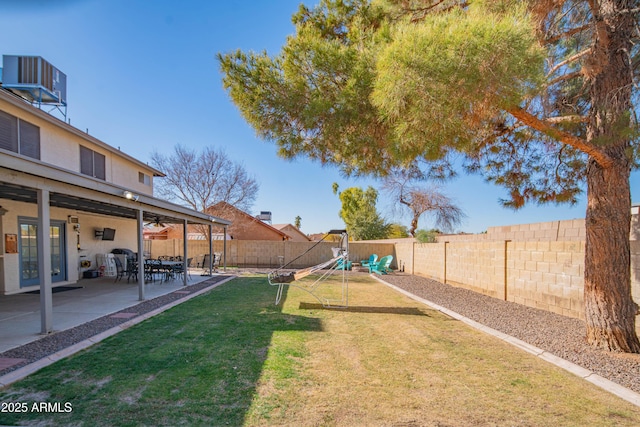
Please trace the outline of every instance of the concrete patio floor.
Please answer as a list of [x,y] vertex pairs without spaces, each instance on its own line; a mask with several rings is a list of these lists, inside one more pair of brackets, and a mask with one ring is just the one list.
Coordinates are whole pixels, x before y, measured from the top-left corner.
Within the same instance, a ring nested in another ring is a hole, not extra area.
[[[53,303],[53,325],[54,331],[60,331],[71,328],[140,303],[137,283],[127,283],[126,279],[115,282],[115,277],[101,277],[103,278],[82,279],[72,286],[79,288],[53,293],[52,297]],[[0,353],[42,338],[41,330],[40,299],[40,294],[18,294],[16,295],[0,295]],[[145,299],[151,299],[184,288],[183,281],[174,279],[162,282],[158,281],[145,284]],[[200,271],[192,273],[188,281],[188,286],[207,280],[211,276],[201,276]]]

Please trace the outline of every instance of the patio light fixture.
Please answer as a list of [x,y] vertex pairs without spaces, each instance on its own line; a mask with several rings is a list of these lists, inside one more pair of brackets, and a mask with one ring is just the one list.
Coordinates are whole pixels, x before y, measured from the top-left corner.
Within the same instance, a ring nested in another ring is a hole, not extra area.
[[139,195],[135,194],[130,191],[126,190],[128,191],[124,191],[123,195],[126,199],[136,201],[138,201],[139,197]]

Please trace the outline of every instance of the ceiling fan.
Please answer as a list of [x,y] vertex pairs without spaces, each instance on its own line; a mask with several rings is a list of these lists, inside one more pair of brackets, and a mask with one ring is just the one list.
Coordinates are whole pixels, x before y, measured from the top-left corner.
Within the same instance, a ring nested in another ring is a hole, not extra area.
[[147,222],[143,225],[147,226],[164,227],[167,225],[163,223],[162,223],[159,216],[156,215],[153,221]]

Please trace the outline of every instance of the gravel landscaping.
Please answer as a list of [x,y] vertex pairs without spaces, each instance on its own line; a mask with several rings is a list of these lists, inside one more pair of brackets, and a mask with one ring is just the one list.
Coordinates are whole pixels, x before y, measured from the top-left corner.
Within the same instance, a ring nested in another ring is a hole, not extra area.
[[489,327],[519,339],[591,371],[620,385],[640,393],[640,354],[613,353],[594,349],[586,343],[586,327],[584,321],[494,298],[464,289],[455,287],[422,277],[399,273],[382,276],[383,280],[406,291]]
[[[397,273],[384,276],[384,280],[415,295],[430,301],[489,327],[512,336],[585,368],[599,375],[636,392],[640,393],[640,355],[613,353],[592,349],[585,341],[586,329],[584,321],[559,315],[549,312],[493,298],[467,290],[440,283],[434,280],[406,274]],[[0,353],[0,357],[25,359],[24,362],[0,371],[0,375],[5,374],[100,333],[129,320],[127,316],[119,317],[114,315],[134,312],[141,315],[183,298],[189,295],[179,291],[146,301],[79,326],[44,337],[37,341]],[[192,293],[213,285],[229,276],[217,276],[187,288]]]

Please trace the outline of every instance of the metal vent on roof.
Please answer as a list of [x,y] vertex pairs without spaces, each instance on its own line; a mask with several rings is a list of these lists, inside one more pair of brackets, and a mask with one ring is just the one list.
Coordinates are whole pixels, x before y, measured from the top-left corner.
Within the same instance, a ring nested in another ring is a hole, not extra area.
[[262,221],[268,222],[270,223],[272,219],[272,213],[269,211],[261,211],[259,215],[256,216],[256,218]]

